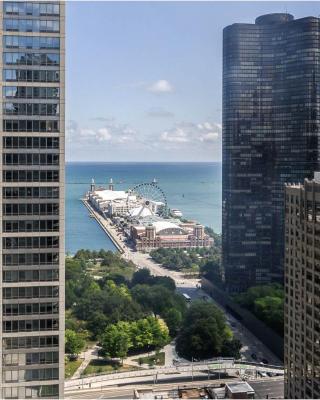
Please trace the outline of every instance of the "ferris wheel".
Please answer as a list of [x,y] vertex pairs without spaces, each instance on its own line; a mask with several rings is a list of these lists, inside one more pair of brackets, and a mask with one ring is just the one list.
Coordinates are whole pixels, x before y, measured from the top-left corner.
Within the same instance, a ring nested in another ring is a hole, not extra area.
[[157,184],[155,180],[150,183],[142,183],[135,186],[128,191],[127,204],[127,208],[129,211],[132,206],[132,198],[136,198],[136,202],[140,205],[135,209],[135,217],[142,217],[146,215],[152,215],[167,216],[167,201],[166,196],[164,192]]

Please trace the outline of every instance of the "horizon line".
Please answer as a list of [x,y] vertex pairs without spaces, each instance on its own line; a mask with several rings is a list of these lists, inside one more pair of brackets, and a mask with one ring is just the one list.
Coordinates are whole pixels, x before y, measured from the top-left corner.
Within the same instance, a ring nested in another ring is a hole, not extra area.
[[104,164],[123,163],[121,164],[130,163],[142,163],[140,164],[146,163],[144,164],[151,163],[199,163],[197,164],[203,163],[201,164],[210,163],[222,163],[222,160],[218,161],[169,161],[98,161],[76,160],[78,161],[71,160],[67,160],[64,162],[69,163],[97,163]]

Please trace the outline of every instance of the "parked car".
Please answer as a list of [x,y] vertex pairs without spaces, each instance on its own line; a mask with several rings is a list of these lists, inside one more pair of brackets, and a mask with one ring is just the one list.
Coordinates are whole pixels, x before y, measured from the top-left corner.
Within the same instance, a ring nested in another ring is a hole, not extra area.
[[263,364],[269,364],[269,361],[266,359],[265,358],[261,359],[261,360]]

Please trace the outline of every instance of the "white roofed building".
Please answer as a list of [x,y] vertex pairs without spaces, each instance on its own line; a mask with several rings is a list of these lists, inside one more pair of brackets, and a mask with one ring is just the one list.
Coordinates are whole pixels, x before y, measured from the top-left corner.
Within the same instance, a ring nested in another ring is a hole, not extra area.
[[103,214],[107,216],[120,216],[127,215],[131,209],[133,209],[139,205],[136,196],[132,195],[125,191],[120,191],[105,189],[98,189],[92,192],[89,192],[88,196],[89,198],[89,202],[98,210]]

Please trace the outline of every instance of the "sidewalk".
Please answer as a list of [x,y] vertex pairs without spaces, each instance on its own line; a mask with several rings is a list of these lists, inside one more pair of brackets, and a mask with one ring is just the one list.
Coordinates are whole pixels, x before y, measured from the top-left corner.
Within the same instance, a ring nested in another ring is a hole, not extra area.
[[82,363],[71,378],[72,379],[78,379],[82,376],[81,375],[88,365],[92,359],[97,359],[98,357],[98,347],[99,346],[95,345],[82,353],[82,356],[84,359]]

